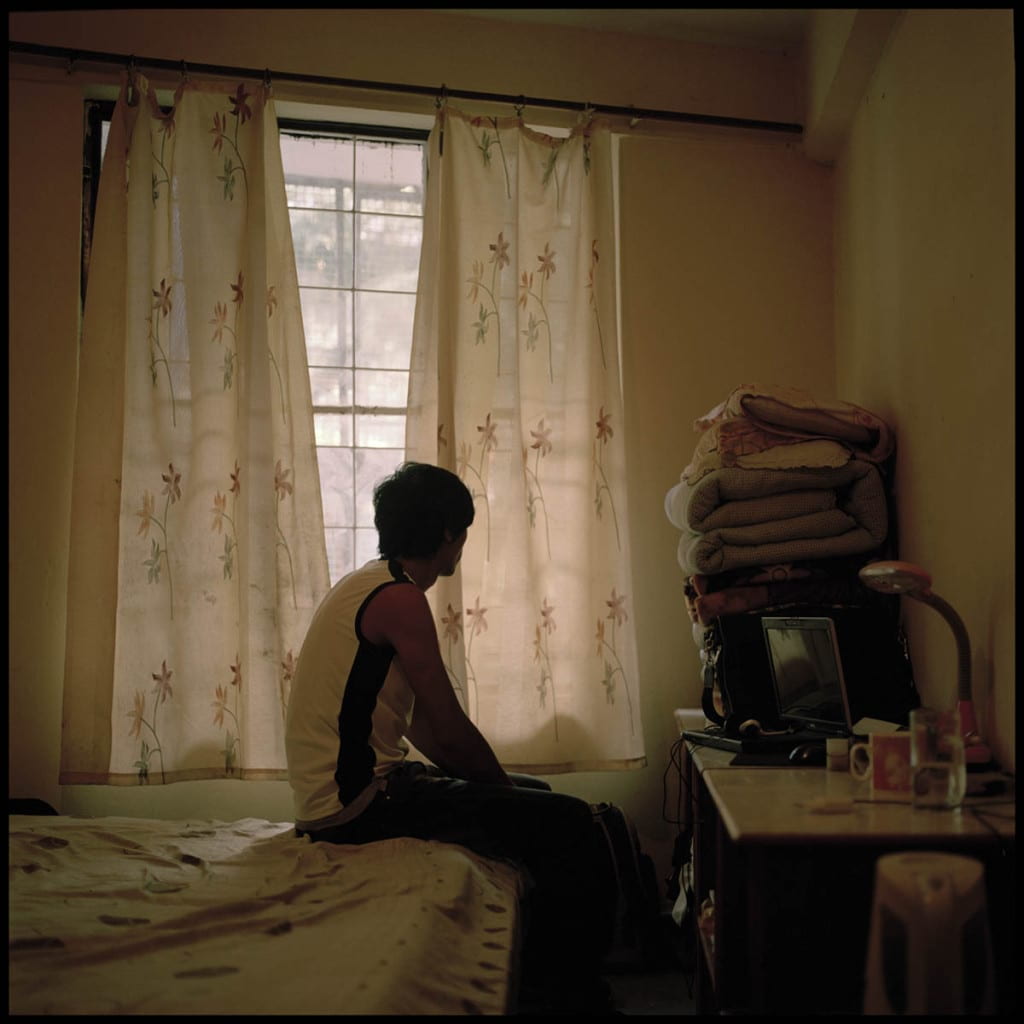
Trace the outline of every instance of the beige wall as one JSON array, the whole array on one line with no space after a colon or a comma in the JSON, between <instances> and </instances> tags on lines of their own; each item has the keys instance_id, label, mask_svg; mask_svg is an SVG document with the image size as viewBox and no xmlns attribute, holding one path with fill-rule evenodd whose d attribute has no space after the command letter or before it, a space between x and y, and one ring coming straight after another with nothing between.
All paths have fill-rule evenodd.
<instances>
[{"instance_id":1,"label":"beige wall","mask_svg":"<svg viewBox=\"0 0 1024 1024\"><path fill-rule=\"evenodd\" d=\"M662 780L674 734L672 708L698 702L697 659L683 607L675 551L678 535L663 516L662 499L693 451L692 420L746 380L788 383L899 415L905 466L914 441L941 465L947 452L929 441L938 424L960 438L982 426L957 403L934 403L912 364L929 349L929 330L892 321L892 283L880 292L870 277L879 260L891 261L926 312L927 281L940 267L913 263L919 244L874 224L880 197L873 169L893 147L861 118L848 162L843 165L838 309L833 302L832 226L836 172L808 161L791 141L729 132L662 130L622 140L622 322L635 600L649 768L637 772L559 776L556 786L591 798L615 800L632 813L664 872L673 829L662 822ZM10 540L10 795L40 795L70 812L288 818L290 810L286 784L198 783L142 789L61 788L57 783L75 366L81 102L84 85L113 76L16 67L11 80ZM81 12L10 15L10 38L54 45L386 81L398 80L458 88L799 121L802 73L795 59L557 29L523 30L499 40L492 24L419 12L273 11L175 13L127 11L96 16ZM977 658L997 685L1012 688L1012 645L1006 613L993 618L999 593L1006 593L1011 533L986 529L977 540L985 561L973 584L984 600L972 611ZM978 318L983 301L1001 305L1002 324L982 324L1002 353L998 368L973 370L990 382L1008 381L1010 297L979 290L996 286L988 277L960 293ZM922 503L901 509L905 534L922 521L937 530L935 508L956 501L958 525L967 517L968 492L919 473ZM984 451L1001 476L993 485L961 472L1010 518L1008 457L995 444ZM954 569L951 526L943 564L922 545L911 550L936 571L937 587ZM978 261L991 259L992 236L956 235ZM281 85L278 99L326 102L325 91ZM912 160L928 169L930 149L947 145L929 133ZM914 110L927 111L936 82L919 83ZM954 40L960 30L943 21L942 40ZM410 107L429 114L431 100ZM987 68L983 51L971 60Z\"/></svg>"},{"instance_id":2,"label":"beige wall","mask_svg":"<svg viewBox=\"0 0 1024 1024\"><path fill-rule=\"evenodd\" d=\"M898 430L897 503L902 557L930 570L935 591L956 606L970 633L976 698L984 728L1006 768L1013 769L1015 757L1014 447L1014 61L1011 11L908 11L893 30L883 59L861 103L836 172L836 306L838 383L845 397L883 414ZM907 612L912 654L924 699L938 704L954 700L956 691L955 650L949 629L932 610L911 602Z\"/></svg>"},{"instance_id":3,"label":"beige wall","mask_svg":"<svg viewBox=\"0 0 1024 1024\"><path fill-rule=\"evenodd\" d=\"M664 516L664 494L678 481L698 439L692 423L742 382L787 382L824 396L834 394L831 281L831 174L806 160L794 148L744 139L720 138L713 140L624 140L622 156L622 340L636 621L645 729L652 768L630 800L646 802L644 821L657 821L661 796L660 774L673 736L670 718L673 707L700 707L699 661L682 595L683 575L675 557L680 534Z\"/></svg>"},{"instance_id":4,"label":"beige wall","mask_svg":"<svg viewBox=\"0 0 1024 1024\"><path fill-rule=\"evenodd\" d=\"M103 12L15 13L9 16L10 39L197 63L208 63L373 81L569 100L576 102L668 109L788 122L799 120L804 83L793 56L550 26L505 25L501 29L491 20L412 10L155 10ZM433 112L433 95L416 101L427 114ZM282 81L275 90L279 98L290 88Z\"/></svg>"},{"instance_id":5,"label":"beige wall","mask_svg":"<svg viewBox=\"0 0 1024 1024\"><path fill-rule=\"evenodd\" d=\"M10 97L9 204L9 397L9 749L10 795L59 799L57 782L63 669L65 600L74 416L77 382L78 279L80 260L82 105L65 86L31 83L12 88Z\"/></svg>"}]
</instances>

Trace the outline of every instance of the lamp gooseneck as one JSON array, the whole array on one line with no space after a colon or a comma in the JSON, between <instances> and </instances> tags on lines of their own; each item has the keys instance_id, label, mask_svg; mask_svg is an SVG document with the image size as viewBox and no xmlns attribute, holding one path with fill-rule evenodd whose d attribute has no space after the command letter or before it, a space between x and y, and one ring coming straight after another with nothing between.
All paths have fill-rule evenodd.
<instances>
[{"instance_id":1,"label":"lamp gooseneck","mask_svg":"<svg viewBox=\"0 0 1024 1024\"><path fill-rule=\"evenodd\" d=\"M961 731L967 746L968 761L988 761L990 755L978 732L973 705L970 644L967 629L961 617L947 601L932 592L930 574L919 566L903 561L881 561L868 564L860 569L859 576L865 585L884 593L905 595L933 607L945 620L952 630L956 642L958 670L957 685L958 706L961 722Z\"/></svg>"}]
</instances>

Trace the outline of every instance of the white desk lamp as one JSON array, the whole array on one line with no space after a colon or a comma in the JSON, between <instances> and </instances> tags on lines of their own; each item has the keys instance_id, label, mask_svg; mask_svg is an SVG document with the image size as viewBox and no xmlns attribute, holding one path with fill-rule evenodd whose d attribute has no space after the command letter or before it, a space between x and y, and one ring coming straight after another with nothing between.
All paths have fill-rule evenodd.
<instances>
[{"instance_id":1,"label":"white desk lamp","mask_svg":"<svg viewBox=\"0 0 1024 1024\"><path fill-rule=\"evenodd\" d=\"M943 617L952 629L956 643L958 660L958 707L964 744L965 760L968 765L988 765L992 759L991 752L978 733L972 698L970 645L967 630L961 618L948 602L932 592L930 575L923 568L911 563L900 561L881 561L867 564L858 573L864 584L883 593L904 595L918 600L936 609Z\"/></svg>"}]
</instances>

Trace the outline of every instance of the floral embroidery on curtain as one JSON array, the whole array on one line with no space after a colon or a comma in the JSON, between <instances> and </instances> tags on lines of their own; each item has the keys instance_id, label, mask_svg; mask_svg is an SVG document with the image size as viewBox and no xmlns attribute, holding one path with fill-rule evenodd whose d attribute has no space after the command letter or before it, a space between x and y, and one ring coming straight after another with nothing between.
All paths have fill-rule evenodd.
<instances>
[{"instance_id":1,"label":"floral embroidery on curtain","mask_svg":"<svg viewBox=\"0 0 1024 1024\"><path fill-rule=\"evenodd\" d=\"M615 239L611 134L591 123L558 140L530 130L517 119L471 118L447 108L441 111L429 144L427 197L410 382L406 455L455 470L472 492L477 512L457 574L431 589L445 661L456 692L507 768L547 773L641 766L644 762L632 607L614 267Z\"/></svg>"},{"instance_id":2,"label":"floral embroidery on curtain","mask_svg":"<svg viewBox=\"0 0 1024 1024\"><path fill-rule=\"evenodd\" d=\"M61 781L136 784L207 778L286 778L283 727L293 664L310 618L329 586L303 329L273 100L261 85L181 85L168 112L162 112L146 79L134 76L137 104L129 106L124 87L114 113L101 178L83 330L74 483Z\"/></svg>"}]
</instances>

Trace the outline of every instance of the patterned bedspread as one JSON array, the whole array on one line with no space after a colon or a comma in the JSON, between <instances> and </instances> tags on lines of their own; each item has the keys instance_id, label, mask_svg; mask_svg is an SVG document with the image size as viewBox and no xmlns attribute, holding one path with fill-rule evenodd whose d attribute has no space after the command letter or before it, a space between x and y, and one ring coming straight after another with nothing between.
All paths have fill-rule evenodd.
<instances>
[{"instance_id":1,"label":"patterned bedspread","mask_svg":"<svg viewBox=\"0 0 1024 1024\"><path fill-rule=\"evenodd\" d=\"M296 838L291 825L248 818L230 823L202 820L168 821L116 817L94 818L10 816L9 897L9 1010L11 1014L202 1013L326 1013L343 1014L503 1013L507 1011L515 953L521 878L513 866L487 860L455 845L409 839L390 840L361 847L318 844Z\"/></svg>"}]
</instances>

